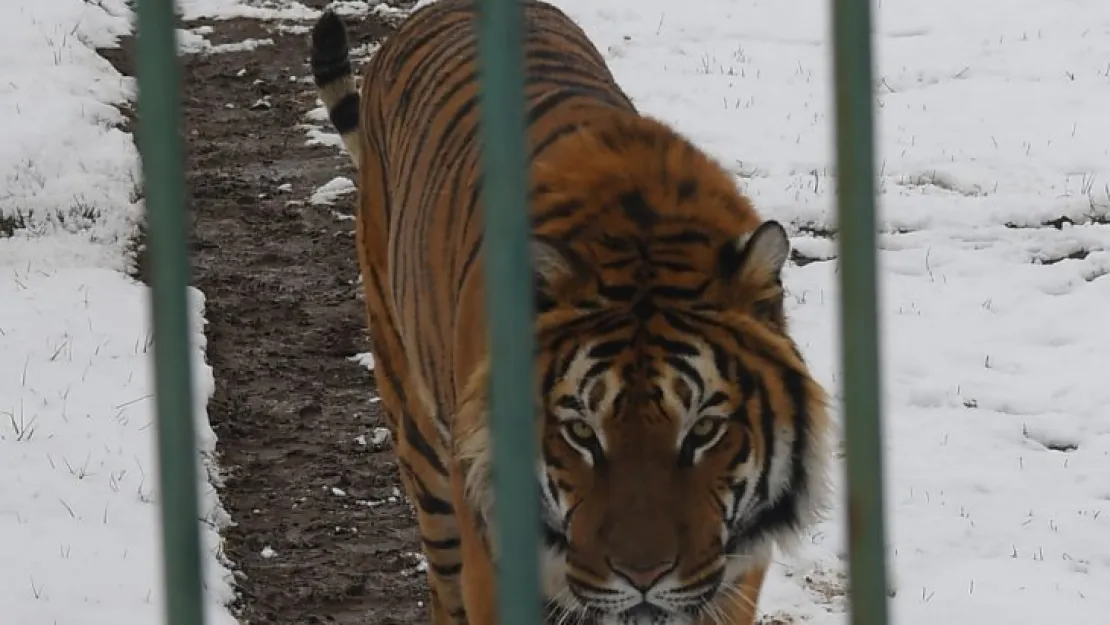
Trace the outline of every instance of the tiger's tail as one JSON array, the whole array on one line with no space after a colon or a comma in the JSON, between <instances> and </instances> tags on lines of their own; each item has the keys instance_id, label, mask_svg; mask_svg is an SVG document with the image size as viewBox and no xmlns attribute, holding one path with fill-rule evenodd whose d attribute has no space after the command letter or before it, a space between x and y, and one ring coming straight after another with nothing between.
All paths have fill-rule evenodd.
<instances>
[{"instance_id":1,"label":"tiger's tail","mask_svg":"<svg viewBox=\"0 0 1110 625\"><path fill-rule=\"evenodd\" d=\"M348 41L345 27L341 18L331 10L325 10L312 29L310 65L319 98L324 102L330 120L340 135L356 167L359 166L359 143L357 135L359 123L360 96L357 90L350 60Z\"/></svg>"}]
</instances>

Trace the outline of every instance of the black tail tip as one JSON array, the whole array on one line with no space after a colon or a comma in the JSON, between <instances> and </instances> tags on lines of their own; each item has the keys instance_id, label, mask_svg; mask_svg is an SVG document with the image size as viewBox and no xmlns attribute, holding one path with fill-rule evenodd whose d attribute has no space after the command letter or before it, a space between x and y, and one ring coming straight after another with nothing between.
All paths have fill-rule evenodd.
<instances>
[{"instance_id":1,"label":"black tail tip","mask_svg":"<svg viewBox=\"0 0 1110 625\"><path fill-rule=\"evenodd\" d=\"M346 28L341 18L331 9L327 9L321 14L312 30L311 40L313 52L332 54L339 50L346 51L347 45Z\"/></svg>"}]
</instances>

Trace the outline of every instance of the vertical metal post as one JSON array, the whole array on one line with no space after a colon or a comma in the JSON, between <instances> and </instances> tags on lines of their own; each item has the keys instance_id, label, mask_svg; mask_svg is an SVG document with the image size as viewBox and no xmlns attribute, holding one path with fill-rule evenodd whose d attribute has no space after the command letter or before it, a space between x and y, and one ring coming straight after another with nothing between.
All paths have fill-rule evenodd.
<instances>
[{"instance_id":1,"label":"vertical metal post","mask_svg":"<svg viewBox=\"0 0 1110 625\"><path fill-rule=\"evenodd\" d=\"M880 371L877 310L875 184L870 0L832 0L839 239L841 301L840 305L847 474L851 620L854 625L886 625L888 620L884 517Z\"/></svg>"},{"instance_id":2,"label":"vertical metal post","mask_svg":"<svg viewBox=\"0 0 1110 625\"><path fill-rule=\"evenodd\" d=\"M518 0L483 0L478 18L478 61L480 65L483 153L483 207L485 214L485 236L483 247L486 282L486 318L491 325L493 462L497 540L502 561L497 563L497 608L501 625L532 625L541 623L542 613L539 601L539 496L535 477L536 433L533 373L534 344L531 239L532 215L528 210L524 104L523 12Z\"/></svg>"},{"instance_id":3,"label":"vertical metal post","mask_svg":"<svg viewBox=\"0 0 1110 625\"><path fill-rule=\"evenodd\" d=\"M497 573L499 621L502 625L534 625L542 622L538 590L539 498L535 469L536 446L533 370L534 347L532 269L530 253L530 214L528 210L522 37L523 13L519 0L482 0L478 22L483 150L483 200L485 231L483 246L492 365L492 399L493 461L497 539L501 555Z\"/></svg>"},{"instance_id":4,"label":"vertical metal post","mask_svg":"<svg viewBox=\"0 0 1110 625\"><path fill-rule=\"evenodd\" d=\"M137 61L138 77L139 140L145 189L148 245L152 284L151 315L153 326L154 386L157 415L157 440L166 616L167 625L203 625L202 574L200 555L198 501L190 347L187 304L188 264L185 234L188 228L184 213L183 143L180 132L179 77L173 0L139 0Z\"/></svg>"}]
</instances>

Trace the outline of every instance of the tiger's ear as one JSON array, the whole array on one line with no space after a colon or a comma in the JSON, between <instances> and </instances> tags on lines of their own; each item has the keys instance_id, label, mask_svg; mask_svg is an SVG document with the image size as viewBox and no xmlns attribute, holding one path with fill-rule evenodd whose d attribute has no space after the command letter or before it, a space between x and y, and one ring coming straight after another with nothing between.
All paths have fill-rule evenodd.
<instances>
[{"instance_id":1,"label":"tiger's ear","mask_svg":"<svg viewBox=\"0 0 1110 625\"><path fill-rule=\"evenodd\" d=\"M537 238L533 238L531 242L531 251L533 270L537 288L549 286L563 278L570 276L575 269L571 254L560 245L553 242Z\"/></svg>"},{"instance_id":2,"label":"tiger's ear","mask_svg":"<svg viewBox=\"0 0 1110 625\"><path fill-rule=\"evenodd\" d=\"M536 237L532 239L531 248L534 283L533 287L536 297L537 309L542 312L555 306L558 301L574 293L579 297L583 296L593 274L578 254L560 242Z\"/></svg>"},{"instance_id":3,"label":"tiger's ear","mask_svg":"<svg viewBox=\"0 0 1110 625\"><path fill-rule=\"evenodd\" d=\"M733 282L757 288L779 283L781 272L790 254L790 242L785 228L778 221L768 220L763 223L751 233L725 245L721 252L720 260L721 268L725 278Z\"/></svg>"}]
</instances>

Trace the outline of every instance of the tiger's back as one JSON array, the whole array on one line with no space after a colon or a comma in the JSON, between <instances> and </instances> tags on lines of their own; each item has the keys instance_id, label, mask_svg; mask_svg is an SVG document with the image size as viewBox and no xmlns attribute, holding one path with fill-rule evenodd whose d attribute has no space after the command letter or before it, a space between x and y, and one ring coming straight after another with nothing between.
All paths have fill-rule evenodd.
<instances>
[{"instance_id":1,"label":"tiger's back","mask_svg":"<svg viewBox=\"0 0 1110 625\"><path fill-rule=\"evenodd\" d=\"M476 35L473 3L468 0L441 0L414 14L384 43L364 73L376 86L365 98L359 152L382 169L375 175L384 181L381 199L365 207L379 214L372 245L385 245L391 290L387 293L406 344L430 344L420 360L419 374L448 412L453 408L455 389L465 384L456 371L441 368L454 361L455 332L459 321L450 314L460 308L460 299L470 281L481 277L477 259L484 226L479 205L481 187ZM604 62L582 31L554 7L536 2L524 2L523 6L527 27L524 65L528 132L533 160L564 133L572 132L607 107L633 111L631 103L615 83Z\"/></svg>"},{"instance_id":2,"label":"tiger's back","mask_svg":"<svg viewBox=\"0 0 1110 625\"><path fill-rule=\"evenodd\" d=\"M778 224L762 222L727 172L668 127L639 115L584 32L560 11L546 3L524 0L524 60L534 263L537 280L537 386L544 409L541 422L545 593L556 612L589 614L600 624L709 622L707 603L731 625L751 624L770 543L808 524L822 499L824 398L786 334L778 272L786 259L785 236ZM416 512L428 568L433 623L494 623L489 473L485 386L488 370L482 261L481 160L474 0L440 0L411 14L366 64L361 92L355 91L342 22L333 13L324 13L313 32L312 66L319 92L359 171L356 238L383 412L394 432L402 482ZM664 441L679 436L682 448L699 428L677 416L710 399L734 405L733 422L717 439L749 450L716 468L687 467L681 449L673 472ZM655 556L672 566L654 580L665 596L643 591L639 605L591 600L588 588L628 594L643 570L664 571ZM676 493L704 484L729 484L704 472L727 471L735 483L711 495L715 503L680 505ZM568 432L584 423L599 447L591 448ZM739 386L713 367L753 371ZM691 456L707 467L723 448ZM690 482L667 487L649 483L648 476ZM749 342L734 336L740 327L754 336ZM566 417L568 406L592 419ZM708 561L697 553L721 553Z\"/></svg>"}]
</instances>

